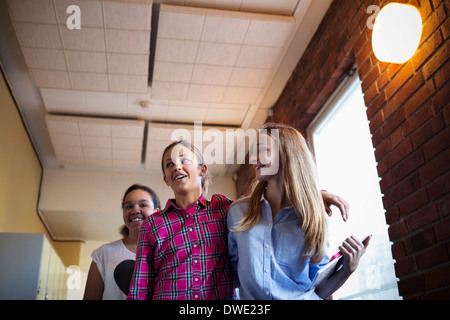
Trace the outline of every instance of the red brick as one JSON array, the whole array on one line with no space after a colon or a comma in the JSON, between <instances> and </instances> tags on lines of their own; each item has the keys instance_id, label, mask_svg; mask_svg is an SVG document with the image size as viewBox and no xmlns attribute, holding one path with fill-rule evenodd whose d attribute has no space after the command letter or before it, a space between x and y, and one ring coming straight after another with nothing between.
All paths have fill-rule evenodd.
<instances>
[{"instance_id":1,"label":"red brick","mask_svg":"<svg viewBox=\"0 0 450 320\"><path fill-rule=\"evenodd\" d=\"M439 215L437 211L437 208L435 204L430 204L424 208L411 214L405 218L407 226L409 231L414 231L431 223L439 220Z\"/></svg>"},{"instance_id":2,"label":"red brick","mask_svg":"<svg viewBox=\"0 0 450 320\"><path fill-rule=\"evenodd\" d=\"M435 226L435 232L437 241L441 241L448 240L450 237L450 218L448 218L446 219L441 221L437 224ZM448 203L450 200L448 199L447 199Z\"/></svg>"},{"instance_id":3,"label":"red brick","mask_svg":"<svg viewBox=\"0 0 450 320\"><path fill-rule=\"evenodd\" d=\"M393 241L395 241L397 239L402 237L408 233L407 228L405 223L404 220L400 220L400 221L390 224L389 229L388 227L389 238Z\"/></svg>"},{"instance_id":4,"label":"red brick","mask_svg":"<svg viewBox=\"0 0 450 320\"><path fill-rule=\"evenodd\" d=\"M432 102L436 112L448 106L450 101L449 97L450 95L450 83L446 82L448 83L440 89L437 93L432 99Z\"/></svg>"},{"instance_id":5,"label":"red brick","mask_svg":"<svg viewBox=\"0 0 450 320\"><path fill-rule=\"evenodd\" d=\"M387 86L385 90L386 90L387 99L391 99L394 95L403 85L409 78L413 76L413 72L410 61L403 65L402 66L401 70L397 73L396 73L394 77L391 75L392 80L391 81Z\"/></svg>"},{"instance_id":6,"label":"red brick","mask_svg":"<svg viewBox=\"0 0 450 320\"><path fill-rule=\"evenodd\" d=\"M398 179L402 179L410 174L414 172L425 163L425 158L423 154L422 150L418 150L409 156L397 166L396 171L397 180Z\"/></svg>"},{"instance_id":7,"label":"red brick","mask_svg":"<svg viewBox=\"0 0 450 320\"><path fill-rule=\"evenodd\" d=\"M421 72L417 72L412 78L408 79L408 80L400 90L399 90L395 96L395 102L398 107L399 107L420 87L424 84L424 80Z\"/></svg>"},{"instance_id":8,"label":"red brick","mask_svg":"<svg viewBox=\"0 0 450 320\"><path fill-rule=\"evenodd\" d=\"M416 252L423 250L432 246L436 244L433 228L431 227L421 231L421 232L410 235L408 239L405 240L405 246L406 252L409 256L410 255Z\"/></svg>"},{"instance_id":9,"label":"red brick","mask_svg":"<svg viewBox=\"0 0 450 320\"><path fill-rule=\"evenodd\" d=\"M389 140L387 139L385 140L384 140L376 147L375 154L376 160L378 161L387 154L390 150L391 149Z\"/></svg>"},{"instance_id":10,"label":"red brick","mask_svg":"<svg viewBox=\"0 0 450 320\"><path fill-rule=\"evenodd\" d=\"M423 206L429 202L429 199L425 188L421 188L416 191L417 192L412 193L409 197L405 198L398 204L399 206L401 216L406 216L412 212L413 212Z\"/></svg>"},{"instance_id":11,"label":"red brick","mask_svg":"<svg viewBox=\"0 0 450 320\"><path fill-rule=\"evenodd\" d=\"M425 61L429 58L442 43L443 42L442 37L439 31L437 31L420 47L419 48L414 55L411 60L415 70L419 70L422 66Z\"/></svg>"},{"instance_id":12,"label":"red brick","mask_svg":"<svg viewBox=\"0 0 450 320\"><path fill-rule=\"evenodd\" d=\"M422 68L425 79L426 80L434 74L447 60L450 55L450 42L446 41L444 45L441 47L439 49L428 61Z\"/></svg>"},{"instance_id":13,"label":"red brick","mask_svg":"<svg viewBox=\"0 0 450 320\"><path fill-rule=\"evenodd\" d=\"M428 81L424 85L408 99L404 106L405 110L405 116L408 117L416 111L418 107L419 107L425 103L435 92L434 84L432 81Z\"/></svg>"},{"instance_id":14,"label":"red brick","mask_svg":"<svg viewBox=\"0 0 450 320\"><path fill-rule=\"evenodd\" d=\"M395 266L395 270L397 277L402 277L411 274L415 272L415 262L413 258L411 257L405 257L407 258L397 260L394 266Z\"/></svg>"},{"instance_id":15,"label":"red brick","mask_svg":"<svg viewBox=\"0 0 450 320\"><path fill-rule=\"evenodd\" d=\"M430 161L426 163L426 164L420 171L420 176L422 184L425 185L440 175L445 173L449 169L450 161L450 149L448 149L437 156Z\"/></svg>"},{"instance_id":16,"label":"red brick","mask_svg":"<svg viewBox=\"0 0 450 320\"><path fill-rule=\"evenodd\" d=\"M450 128L448 125L445 129L433 136L433 138L428 141L424 144L422 148L423 148L424 154L427 161L434 157L437 154L450 146Z\"/></svg>"},{"instance_id":17,"label":"red brick","mask_svg":"<svg viewBox=\"0 0 450 320\"><path fill-rule=\"evenodd\" d=\"M450 171L449 171L444 175L442 175L438 178L434 180L427 187L428 192L429 194L430 200L435 200L444 195L450 192Z\"/></svg>"},{"instance_id":18,"label":"red brick","mask_svg":"<svg viewBox=\"0 0 450 320\"><path fill-rule=\"evenodd\" d=\"M441 267L428 271L425 275L426 286L429 290L441 287L441 286L448 285L450 284L450 265L446 265ZM438 298L443 298L442 294L437 297ZM450 296L448 296L448 291L447 294L447 300Z\"/></svg>"},{"instance_id":19,"label":"red brick","mask_svg":"<svg viewBox=\"0 0 450 320\"><path fill-rule=\"evenodd\" d=\"M412 277L405 279L401 279L401 280L398 284L399 294L405 298L405 296L409 296L425 290L425 280L423 274L419 274Z\"/></svg>"},{"instance_id":20,"label":"red brick","mask_svg":"<svg viewBox=\"0 0 450 320\"><path fill-rule=\"evenodd\" d=\"M425 142L435 135L445 127L444 121L442 115L437 115L430 119L411 135L411 137L413 144L413 146L416 150L420 146Z\"/></svg>"},{"instance_id":21,"label":"red brick","mask_svg":"<svg viewBox=\"0 0 450 320\"><path fill-rule=\"evenodd\" d=\"M388 158L389 167L392 168L398 164L402 160L413 151L413 149L411 141L408 137L398 146L389 153Z\"/></svg>"},{"instance_id":22,"label":"red brick","mask_svg":"<svg viewBox=\"0 0 450 320\"><path fill-rule=\"evenodd\" d=\"M448 62L438 70L434 76L434 79L436 84L436 88L440 88L450 80L450 63Z\"/></svg>"},{"instance_id":23,"label":"red brick","mask_svg":"<svg viewBox=\"0 0 450 320\"><path fill-rule=\"evenodd\" d=\"M445 244L441 244L436 247L431 248L416 256L417 263L419 270L425 269L435 265L438 265L443 263L449 261L449 257L447 251L447 247Z\"/></svg>"},{"instance_id":24,"label":"red brick","mask_svg":"<svg viewBox=\"0 0 450 320\"><path fill-rule=\"evenodd\" d=\"M422 126L426 121L432 117L433 113L431 105L431 103L428 103L430 104L424 106L411 116L407 118L405 122L402 126L404 133L405 136L408 136L413 132Z\"/></svg>"}]
</instances>

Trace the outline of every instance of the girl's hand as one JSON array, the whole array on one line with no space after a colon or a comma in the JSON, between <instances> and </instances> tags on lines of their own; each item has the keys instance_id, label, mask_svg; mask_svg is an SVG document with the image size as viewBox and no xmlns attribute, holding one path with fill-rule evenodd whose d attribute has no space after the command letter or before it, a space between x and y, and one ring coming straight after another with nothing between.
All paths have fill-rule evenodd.
<instances>
[{"instance_id":1,"label":"girl's hand","mask_svg":"<svg viewBox=\"0 0 450 320\"><path fill-rule=\"evenodd\" d=\"M332 214L331 206L333 205L335 206L340 210L343 221L347 221L349 214L350 207L348 203L341 197L337 195L335 195L326 191L322 190L321 193L324 203L326 211L329 216L333 215Z\"/></svg>"},{"instance_id":2,"label":"girl's hand","mask_svg":"<svg viewBox=\"0 0 450 320\"><path fill-rule=\"evenodd\" d=\"M360 241L353 235L348 238L343 242L342 246L339 246L339 249L343 256L343 265L342 270L349 275L353 273L356 269L358 265L360 258L364 254L367 247L372 236L368 236L364 241L364 243Z\"/></svg>"}]
</instances>

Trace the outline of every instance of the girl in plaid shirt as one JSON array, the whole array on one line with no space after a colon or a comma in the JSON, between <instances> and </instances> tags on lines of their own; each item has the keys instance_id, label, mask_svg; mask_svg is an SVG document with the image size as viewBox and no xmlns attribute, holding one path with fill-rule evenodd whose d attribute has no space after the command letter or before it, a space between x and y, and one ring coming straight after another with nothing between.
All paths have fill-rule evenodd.
<instances>
[{"instance_id":1,"label":"girl in plaid shirt","mask_svg":"<svg viewBox=\"0 0 450 320\"><path fill-rule=\"evenodd\" d=\"M137 248L135 269L132 277L128 299L180 299L184 300L217 299L233 299L233 289L229 266L227 240L226 216L232 200L222 195L213 195L211 201L207 201L203 193L206 191L207 177L207 167L204 163L201 153L192 145L182 141L170 144L163 153L162 162L165 183L172 188L175 198L168 200L165 209L152 215L142 224Z\"/></svg>"}]
</instances>

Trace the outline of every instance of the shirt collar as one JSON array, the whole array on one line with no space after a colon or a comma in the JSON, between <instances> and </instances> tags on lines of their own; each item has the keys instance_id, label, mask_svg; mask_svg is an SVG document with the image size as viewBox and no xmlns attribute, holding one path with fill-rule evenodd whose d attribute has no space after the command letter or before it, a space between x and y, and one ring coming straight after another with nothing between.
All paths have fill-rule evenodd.
<instances>
[{"instance_id":1,"label":"shirt collar","mask_svg":"<svg viewBox=\"0 0 450 320\"><path fill-rule=\"evenodd\" d=\"M189 208L185 211L191 212L192 210L192 214L195 213L196 210L198 206L202 209L206 207L206 199L203 193L201 195L195 203ZM185 210L176 206L176 199L173 198L168 200L166 206L165 205L165 210L169 210L169 208L179 210Z\"/></svg>"}]
</instances>

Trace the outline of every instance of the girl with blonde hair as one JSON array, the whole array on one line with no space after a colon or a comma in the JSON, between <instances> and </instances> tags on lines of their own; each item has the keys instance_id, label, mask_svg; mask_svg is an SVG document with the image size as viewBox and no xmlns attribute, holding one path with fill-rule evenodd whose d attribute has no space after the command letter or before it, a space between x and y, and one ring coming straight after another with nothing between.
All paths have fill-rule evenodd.
<instances>
[{"instance_id":1,"label":"girl with blonde hair","mask_svg":"<svg viewBox=\"0 0 450 320\"><path fill-rule=\"evenodd\" d=\"M341 286L356 268L368 242L364 245L354 237L347 238L339 248L343 256L343 266L340 270L314 290L306 292L316 272L330 260L327 254L327 223L326 210L318 184L314 162L305 140L297 130L289 126L277 124L265 124L259 134L256 149L250 159L256 174L256 184L250 197L236 201L230 208L228 216L230 265L234 282L239 289L240 299L315 299L326 298Z\"/></svg>"}]
</instances>

